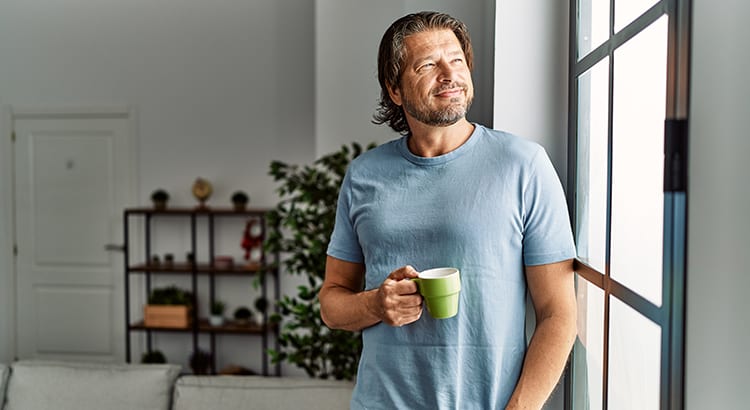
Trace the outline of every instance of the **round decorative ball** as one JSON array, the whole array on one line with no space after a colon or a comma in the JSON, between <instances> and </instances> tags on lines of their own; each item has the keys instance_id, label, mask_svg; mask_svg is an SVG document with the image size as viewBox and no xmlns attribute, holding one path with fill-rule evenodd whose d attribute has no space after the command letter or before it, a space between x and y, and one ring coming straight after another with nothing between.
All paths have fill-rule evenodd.
<instances>
[{"instance_id":1,"label":"round decorative ball","mask_svg":"<svg viewBox=\"0 0 750 410\"><path fill-rule=\"evenodd\" d=\"M210 182L202 178L197 178L194 183L192 189L192 193L200 202L202 206L212 193L212 186Z\"/></svg>"}]
</instances>

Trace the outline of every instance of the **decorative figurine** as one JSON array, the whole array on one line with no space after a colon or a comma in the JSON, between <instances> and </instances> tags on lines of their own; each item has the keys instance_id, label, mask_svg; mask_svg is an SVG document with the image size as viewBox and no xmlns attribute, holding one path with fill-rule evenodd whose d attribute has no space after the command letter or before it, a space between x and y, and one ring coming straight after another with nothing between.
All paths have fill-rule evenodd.
<instances>
[{"instance_id":1,"label":"decorative figurine","mask_svg":"<svg viewBox=\"0 0 750 410\"><path fill-rule=\"evenodd\" d=\"M262 246L262 230L258 220L252 219L247 222L242 239L241 246L245 251L244 259L250 262L256 262L260 257L260 246Z\"/></svg>"},{"instance_id":2,"label":"decorative figurine","mask_svg":"<svg viewBox=\"0 0 750 410\"><path fill-rule=\"evenodd\" d=\"M192 188L192 193L200 203L198 208L202 209L206 208L205 201L211 196L212 192L212 186L210 182L204 179L199 177L195 181Z\"/></svg>"}]
</instances>

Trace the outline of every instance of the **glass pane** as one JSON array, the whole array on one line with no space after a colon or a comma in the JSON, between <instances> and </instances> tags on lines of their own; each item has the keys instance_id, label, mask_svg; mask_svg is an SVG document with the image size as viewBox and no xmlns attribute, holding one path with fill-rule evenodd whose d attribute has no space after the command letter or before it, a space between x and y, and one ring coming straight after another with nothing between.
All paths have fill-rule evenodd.
<instances>
[{"instance_id":1,"label":"glass pane","mask_svg":"<svg viewBox=\"0 0 750 410\"><path fill-rule=\"evenodd\" d=\"M612 168L612 184L610 265L612 277L656 304L661 305L662 279L663 208L663 155L666 94L667 19L665 15L614 52L614 66Z\"/></svg>"},{"instance_id":2,"label":"glass pane","mask_svg":"<svg viewBox=\"0 0 750 410\"><path fill-rule=\"evenodd\" d=\"M605 58L578 78L578 103L577 166L576 243L579 258L600 272L604 273L605 263L606 237L607 175L607 160L608 98L609 58Z\"/></svg>"},{"instance_id":3,"label":"glass pane","mask_svg":"<svg viewBox=\"0 0 750 410\"><path fill-rule=\"evenodd\" d=\"M600 45L609 38L609 18L610 0L578 0L578 30L577 34L578 44L578 58L581 58Z\"/></svg>"},{"instance_id":4,"label":"glass pane","mask_svg":"<svg viewBox=\"0 0 750 410\"><path fill-rule=\"evenodd\" d=\"M578 326L578 335L574 347L573 378L573 408L594 410L603 408L603 349L604 329L603 325L604 309L604 292L600 289L579 276L577 280Z\"/></svg>"},{"instance_id":5,"label":"glass pane","mask_svg":"<svg viewBox=\"0 0 750 410\"><path fill-rule=\"evenodd\" d=\"M626 410L637 409L642 410L659 409L660 391L661 328L616 298L610 297L609 369L608 378L608 410Z\"/></svg>"},{"instance_id":6,"label":"glass pane","mask_svg":"<svg viewBox=\"0 0 750 410\"><path fill-rule=\"evenodd\" d=\"M615 23L614 28L616 33L619 31L645 12L651 7L659 1L656 0L615 0Z\"/></svg>"}]
</instances>

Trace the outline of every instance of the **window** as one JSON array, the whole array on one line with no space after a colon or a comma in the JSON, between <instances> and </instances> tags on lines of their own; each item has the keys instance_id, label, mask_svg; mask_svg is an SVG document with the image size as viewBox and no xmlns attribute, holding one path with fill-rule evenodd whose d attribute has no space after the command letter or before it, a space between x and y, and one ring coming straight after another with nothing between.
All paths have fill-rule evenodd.
<instances>
[{"instance_id":1,"label":"window","mask_svg":"<svg viewBox=\"0 0 750 410\"><path fill-rule=\"evenodd\" d=\"M577 268L578 336L571 361L566 409L661 409L682 407L682 377L686 195L685 191L687 98L687 29L689 0L571 0L570 111L570 188L570 204L578 250Z\"/></svg>"}]
</instances>

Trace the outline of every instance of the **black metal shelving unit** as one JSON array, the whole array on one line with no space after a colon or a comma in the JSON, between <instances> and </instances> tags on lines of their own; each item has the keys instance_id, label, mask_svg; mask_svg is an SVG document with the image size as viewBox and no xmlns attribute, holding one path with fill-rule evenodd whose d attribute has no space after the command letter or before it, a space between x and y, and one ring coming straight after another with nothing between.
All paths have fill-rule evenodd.
<instances>
[{"instance_id":1,"label":"black metal shelving unit","mask_svg":"<svg viewBox=\"0 0 750 410\"><path fill-rule=\"evenodd\" d=\"M216 220L233 218L243 221L254 217L261 223L261 238L264 242L269 227L265 216L269 209L253 208L238 210L231 208L171 208L161 209L143 207L125 209L123 214L124 236L125 315L126 361L131 363L131 333L140 332L145 334L147 351L153 350L153 332L191 333L193 352L199 349L199 334L208 334L210 338L211 367L212 373L216 373L216 336L222 334L245 335L260 337L262 341L262 374L268 376L271 365L268 351L271 335L275 349L279 349L279 335L278 326L269 324L269 312L265 311L261 323L249 324L239 324L231 320L220 326L211 326L207 319L199 317L199 309L193 309L191 324L188 328L172 328L145 326L143 320L133 321L130 314L131 300L131 276L142 275L145 279L145 295L150 294L154 275L173 275L190 276L191 292L196 298L198 293L198 277L208 277L209 306L213 303L216 297L215 283L218 277L247 277L251 279L259 275L261 296L271 301L279 300L280 290L278 270L278 254L269 255L262 249L260 261L254 264L223 266L217 265L215 252ZM189 218L190 230L190 251L194 257L193 261L167 264L152 264L152 226L158 218ZM138 218L142 219L143 233L144 261L136 263L131 263L131 222ZM198 223L201 219L207 221L207 262L197 262L198 248ZM269 274L273 279L272 296L269 298ZM273 371L276 376L280 376L280 364L275 364ZM275 308L276 303L268 303Z\"/></svg>"}]
</instances>

